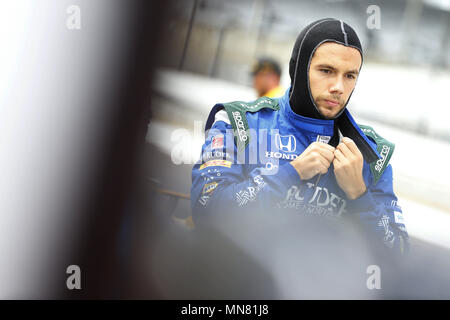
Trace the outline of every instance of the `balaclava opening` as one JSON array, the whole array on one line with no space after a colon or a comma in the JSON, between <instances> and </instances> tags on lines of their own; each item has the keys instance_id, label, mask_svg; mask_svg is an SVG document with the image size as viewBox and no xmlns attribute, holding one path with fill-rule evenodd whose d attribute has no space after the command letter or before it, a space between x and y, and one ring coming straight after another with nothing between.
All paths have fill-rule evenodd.
<instances>
[{"instance_id":1,"label":"balaclava opening","mask_svg":"<svg viewBox=\"0 0 450 320\"><path fill-rule=\"evenodd\" d=\"M330 18L326 18L314 22L303 29L297 38L293 50L289 65L289 72L291 80L291 85L289 94L290 104L294 112L302 116L319 119L325 119L320 113L312 97L309 86L309 66L314 53L319 46L326 42L333 42L357 49L363 57L361 44L355 32L352 28L342 21ZM346 108L346 104L343 109L336 115L334 119L338 118ZM351 94L346 103L350 100Z\"/></svg>"},{"instance_id":2,"label":"balaclava opening","mask_svg":"<svg viewBox=\"0 0 450 320\"><path fill-rule=\"evenodd\" d=\"M342 21L331 18L325 18L314 22L305 27L301 32L297 38L294 46L289 64L289 72L291 80L291 85L289 93L289 99L290 105L293 111L301 116L318 119L325 119L319 111L314 101L310 90L309 81L309 66L314 53L321 44L327 42L332 42L357 49L360 53L363 62L363 53L361 44L355 31L349 25ZM377 155L351 124L344 112L352 94L351 93L345 105L339 113L333 118L334 122L334 133L329 144L335 147L339 144L339 138L338 129L346 136L354 140L367 162L371 162L378 159Z\"/></svg>"}]
</instances>

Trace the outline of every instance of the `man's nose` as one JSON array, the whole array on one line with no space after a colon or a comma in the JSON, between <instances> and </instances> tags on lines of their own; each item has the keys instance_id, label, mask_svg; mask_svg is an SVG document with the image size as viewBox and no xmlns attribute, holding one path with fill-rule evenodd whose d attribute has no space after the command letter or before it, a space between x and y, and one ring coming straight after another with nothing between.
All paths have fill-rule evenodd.
<instances>
[{"instance_id":1,"label":"man's nose","mask_svg":"<svg viewBox=\"0 0 450 320\"><path fill-rule=\"evenodd\" d=\"M330 88L330 92L332 93L336 93L343 94L344 90L344 86L343 81L339 76L332 84Z\"/></svg>"}]
</instances>

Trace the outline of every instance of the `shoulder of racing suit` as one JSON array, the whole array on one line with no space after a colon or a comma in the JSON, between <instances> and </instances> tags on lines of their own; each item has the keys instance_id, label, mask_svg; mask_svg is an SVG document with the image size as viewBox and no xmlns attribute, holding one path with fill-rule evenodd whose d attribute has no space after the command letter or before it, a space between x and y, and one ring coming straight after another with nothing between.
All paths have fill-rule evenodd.
<instances>
[{"instance_id":1,"label":"shoulder of racing suit","mask_svg":"<svg viewBox=\"0 0 450 320\"><path fill-rule=\"evenodd\" d=\"M208 117L205 128L206 131L211 128L214 122L216 113L223 108L227 114L235 135L237 148L241 150L246 148L250 142L249 127L246 114L248 112L254 113L264 109L270 109L274 111L279 111L280 107L277 99L265 97L262 97L254 101L250 102L237 101L233 102L216 104L212 109Z\"/></svg>"},{"instance_id":2,"label":"shoulder of racing suit","mask_svg":"<svg viewBox=\"0 0 450 320\"><path fill-rule=\"evenodd\" d=\"M372 127L365 125L358 124L363 133L377 145L377 150L381 158L375 161L370 164L370 168L374 178L374 184L376 184L380 178L387 167L391 158L395 148L395 144L389 141L382 137L377 133L375 131Z\"/></svg>"}]
</instances>

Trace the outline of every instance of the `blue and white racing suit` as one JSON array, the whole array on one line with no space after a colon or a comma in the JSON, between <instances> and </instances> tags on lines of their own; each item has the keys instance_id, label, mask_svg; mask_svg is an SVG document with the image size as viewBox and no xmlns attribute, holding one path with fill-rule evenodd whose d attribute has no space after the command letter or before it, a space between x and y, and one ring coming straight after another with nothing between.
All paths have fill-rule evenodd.
<instances>
[{"instance_id":1,"label":"blue and white racing suit","mask_svg":"<svg viewBox=\"0 0 450 320\"><path fill-rule=\"evenodd\" d=\"M403 252L409 248L409 238L403 220L402 210L397 204L397 198L393 190L393 177L392 166L388 163L394 149L394 145L381 137L368 126L357 125L347 109L344 113L359 133L379 156L379 160L370 164L364 161L363 176L368 191L355 200L348 199L345 193L337 184L332 163L327 173L318 180L316 176L308 180L302 180L290 162L298 156L313 142L320 141L327 143L333 134L334 120L322 120L303 117L293 112L289 106L288 89L283 97L273 99L264 97L252 102L234 102L226 104L218 104L213 107L206 124L206 140L203 146L201 159L194 165L192 173L191 204L194 221L197 225L210 221L218 215L228 212L235 214L245 214L246 210L279 212L286 211L294 211L306 215L317 215L339 217L347 215L356 216L365 232L380 240L389 248L397 252Z\"/></svg>"}]
</instances>

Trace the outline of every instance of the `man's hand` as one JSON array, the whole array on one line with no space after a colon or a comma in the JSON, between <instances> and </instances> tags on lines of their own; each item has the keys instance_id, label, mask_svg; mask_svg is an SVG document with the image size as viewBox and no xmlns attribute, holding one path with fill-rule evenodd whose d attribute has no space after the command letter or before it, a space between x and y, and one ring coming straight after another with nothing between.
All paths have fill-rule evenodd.
<instances>
[{"instance_id":1,"label":"man's hand","mask_svg":"<svg viewBox=\"0 0 450 320\"><path fill-rule=\"evenodd\" d=\"M337 182L340 187L346 194L349 199L354 200L363 194L366 190L366 185L365 185L362 173L363 169L363 157L356 145L350 138L344 137L341 142L337 147L334 153L334 158L333 162L335 175Z\"/></svg>"},{"instance_id":2,"label":"man's hand","mask_svg":"<svg viewBox=\"0 0 450 320\"><path fill-rule=\"evenodd\" d=\"M314 142L307 147L302 154L290 163L298 172L302 180L307 180L313 177L318 174L326 174L330 165L334 158L334 154L335 148L327 144L319 142Z\"/></svg>"}]
</instances>

